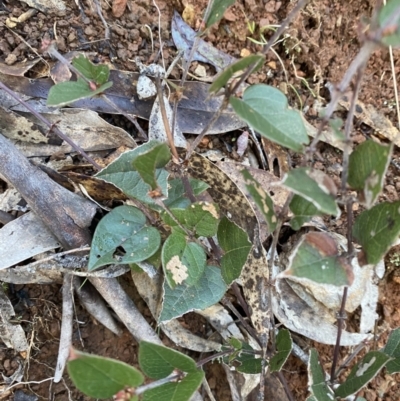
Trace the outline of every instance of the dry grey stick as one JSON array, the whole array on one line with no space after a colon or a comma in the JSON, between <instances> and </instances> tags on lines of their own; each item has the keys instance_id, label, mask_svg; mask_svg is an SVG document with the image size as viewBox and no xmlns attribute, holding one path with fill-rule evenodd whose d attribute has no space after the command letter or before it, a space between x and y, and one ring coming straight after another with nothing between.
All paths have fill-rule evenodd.
<instances>
[{"instance_id":1,"label":"dry grey stick","mask_svg":"<svg viewBox=\"0 0 400 401\"><path fill-rule=\"evenodd\" d=\"M105 279L90 277L89 280L112 308L133 336L138 342L143 340L157 344L162 345L161 341L154 330L144 318L137 308L132 300L125 292L115 278Z\"/></svg>"},{"instance_id":2,"label":"dry grey stick","mask_svg":"<svg viewBox=\"0 0 400 401\"><path fill-rule=\"evenodd\" d=\"M104 326L117 335L120 336L122 333L121 329L118 326L106 305L104 301L100 296L98 292L94 289L90 282L83 283L82 279L74 275L73 286L78 297L80 301L87 311L97 320Z\"/></svg>"},{"instance_id":3,"label":"dry grey stick","mask_svg":"<svg viewBox=\"0 0 400 401\"><path fill-rule=\"evenodd\" d=\"M67 360L68 360L69 353L72 342L72 338L73 308L73 297L72 284L73 276L66 274L63 281L62 296L63 300L62 307L62 316L61 331L59 349L58 357L54 377L54 382L57 383L61 380Z\"/></svg>"}]
</instances>

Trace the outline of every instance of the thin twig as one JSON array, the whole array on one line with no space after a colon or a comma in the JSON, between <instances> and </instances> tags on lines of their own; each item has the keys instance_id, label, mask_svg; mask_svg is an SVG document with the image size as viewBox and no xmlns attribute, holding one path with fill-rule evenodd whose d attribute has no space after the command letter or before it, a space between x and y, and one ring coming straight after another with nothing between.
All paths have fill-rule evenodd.
<instances>
[{"instance_id":1,"label":"thin twig","mask_svg":"<svg viewBox=\"0 0 400 401\"><path fill-rule=\"evenodd\" d=\"M160 110L165 130L168 141L169 146L173 155L174 163L179 164L179 159L180 161L179 155L175 146L173 133L171 130L170 125L166 111L163 92L160 78L156 76L156 85L158 98L160 106Z\"/></svg>"},{"instance_id":2,"label":"thin twig","mask_svg":"<svg viewBox=\"0 0 400 401\"><path fill-rule=\"evenodd\" d=\"M283 371L279 371L278 370L277 375L282 385L287 396L289 400L290 401L295 401L295 400L291 391L289 387L286 379L282 372Z\"/></svg>"},{"instance_id":3,"label":"thin twig","mask_svg":"<svg viewBox=\"0 0 400 401\"><path fill-rule=\"evenodd\" d=\"M357 72L357 76L356 81L355 88L352 94L350 107L348 113L345 125L345 143L343 152L342 167L342 173L341 188L342 196L345 195L347 183L349 162L349 158L351 147L351 135L353 124L354 115L356 104L358 98L358 94L360 90L363 73L365 69L366 64L364 62L359 68Z\"/></svg>"},{"instance_id":4,"label":"thin twig","mask_svg":"<svg viewBox=\"0 0 400 401\"><path fill-rule=\"evenodd\" d=\"M336 367L339 355L340 345L341 336L343 328L343 321L346 317L345 312L345 305L347 300L348 288L349 287L345 286L343 291L341 307L338 316L338 321L337 340L335 346L332 363L331 370L331 375L330 380L333 384L336 378L335 374L336 372Z\"/></svg>"},{"instance_id":5,"label":"thin twig","mask_svg":"<svg viewBox=\"0 0 400 401\"><path fill-rule=\"evenodd\" d=\"M237 318L246 330L252 335L255 340L259 343L260 347L262 347L262 345L258 338L257 334L254 328L249 325L249 324L238 311L229 300L229 299L225 297L219 302L225 306L229 308L231 311Z\"/></svg>"},{"instance_id":6,"label":"thin twig","mask_svg":"<svg viewBox=\"0 0 400 401\"><path fill-rule=\"evenodd\" d=\"M120 108L104 94L100 96L112 107L120 114L127 118L131 123L133 123L138 132L140 137L147 142L148 138L146 134L140 125L138 124L137 119L132 117Z\"/></svg>"},{"instance_id":7,"label":"thin twig","mask_svg":"<svg viewBox=\"0 0 400 401\"><path fill-rule=\"evenodd\" d=\"M96 170L101 170L101 168L80 146L76 144L67 136L55 125L45 118L26 102L19 96L10 89L3 83L0 80L0 89L3 89L8 94L24 106L28 110L39 120L43 123L56 134L67 143L84 158L93 165Z\"/></svg>"},{"instance_id":8,"label":"thin twig","mask_svg":"<svg viewBox=\"0 0 400 401\"><path fill-rule=\"evenodd\" d=\"M225 98L217 112L215 113L214 114L212 118L207 125L197 137L191 144L188 149L185 159L185 160L189 160L191 155L196 148L213 125L218 119L227 106L229 101L229 100Z\"/></svg>"}]
</instances>

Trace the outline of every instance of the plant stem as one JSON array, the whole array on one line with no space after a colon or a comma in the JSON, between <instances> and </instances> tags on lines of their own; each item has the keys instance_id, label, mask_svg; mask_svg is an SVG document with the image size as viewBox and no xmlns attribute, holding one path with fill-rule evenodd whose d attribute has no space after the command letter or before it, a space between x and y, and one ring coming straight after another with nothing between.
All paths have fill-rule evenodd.
<instances>
[{"instance_id":1,"label":"plant stem","mask_svg":"<svg viewBox=\"0 0 400 401\"><path fill-rule=\"evenodd\" d=\"M336 378L335 374L336 370L336 367L339 355L340 348L340 344L341 336L343 328L343 321L346 317L345 310L345 306L347 298L348 291L348 287L346 286L343 291L341 307L337 318L338 322L337 340L335 345L332 363L331 370L331 376L330 380L332 384L333 384Z\"/></svg>"},{"instance_id":2,"label":"plant stem","mask_svg":"<svg viewBox=\"0 0 400 401\"><path fill-rule=\"evenodd\" d=\"M165 107L163 90L162 89L161 81L159 77L156 77L156 82L157 94L160 106L160 110L165 130L169 145L173 156L173 160L175 164L179 164L180 159L176 148L174 142L174 138L173 133L171 130Z\"/></svg>"}]
</instances>

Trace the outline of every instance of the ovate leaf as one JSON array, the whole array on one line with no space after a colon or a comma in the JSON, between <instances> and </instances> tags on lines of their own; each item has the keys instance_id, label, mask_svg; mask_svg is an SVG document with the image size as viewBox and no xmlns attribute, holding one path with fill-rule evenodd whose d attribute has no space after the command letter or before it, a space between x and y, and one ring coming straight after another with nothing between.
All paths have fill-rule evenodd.
<instances>
[{"instance_id":1,"label":"ovate leaf","mask_svg":"<svg viewBox=\"0 0 400 401\"><path fill-rule=\"evenodd\" d=\"M110 398L125 387L137 387L142 384L144 379L141 373L133 367L123 362L108 358L83 353L76 350L72 350L67 366L69 374L75 386L81 391L87 395L95 399L99 398L103 399Z\"/></svg>"},{"instance_id":2,"label":"ovate leaf","mask_svg":"<svg viewBox=\"0 0 400 401\"><path fill-rule=\"evenodd\" d=\"M384 256L388 250L397 239L400 233L400 200L392 203L386 202L381 203L362 213L356 218L353 230L354 239L361 245L368 264L377 264Z\"/></svg>"},{"instance_id":3,"label":"ovate leaf","mask_svg":"<svg viewBox=\"0 0 400 401\"><path fill-rule=\"evenodd\" d=\"M351 266L349 266L345 257L339 256L337 244L329 234L320 232L311 232L304 235L299 242L290 257L288 268L277 276L281 277L285 277L298 282L310 280L318 283L339 286L348 286L352 284L354 276Z\"/></svg>"},{"instance_id":4,"label":"ovate leaf","mask_svg":"<svg viewBox=\"0 0 400 401\"><path fill-rule=\"evenodd\" d=\"M256 65L254 72L256 72L262 65L265 59L265 55L253 54L241 59L230 65L217 76L212 84L209 89L209 92L212 94L216 93L223 87L227 84L230 78L236 73L243 70L252 64Z\"/></svg>"},{"instance_id":5,"label":"ovate leaf","mask_svg":"<svg viewBox=\"0 0 400 401\"><path fill-rule=\"evenodd\" d=\"M147 259L157 251L161 242L161 238L157 229L147 225L145 215L137 208L130 206L119 206L106 215L99 223L96 228L91 248L88 266L88 270L93 270L101 266L109 264L125 264L141 262ZM123 248L124 252L116 252L119 247Z\"/></svg>"},{"instance_id":6,"label":"ovate leaf","mask_svg":"<svg viewBox=\"0 0 400 401\"><path fill-rule=\"evenodd\" d=\"M169 208L179 208L183 209L190 205L191 203L186 194L185 189L183 185L182 179L172 179L168 181L168 198L164 200L164 204ZM209 185L204 182L200 180L189 178L189 182L195 196L196 196L205 191L209 186Z\"/></svg>"},{"instance_id":7,"label":"ovate leaf","mask_svg":"<svg viewBox=\"0 0 400 401\"><path fill-rule=\"evenodd\" d=\"M211 8L210 11L209 16L206 22L206 27L208 28L221 19L226 9L235 3L235 0L212 0Z\"/></svg>"},{"instance_id":8,"label":"ovate leaf","mask_svg":"<svg viewBox=\"0 0 400 401\"><path fill-rule=\"evenodd\" d=\"M149 184L152 190L158 189L156 169L163 167L169 162L171 158L171 154L169 148L167 144L153 140L149 141L148 145L151 146L147 151L142 153L135 158L134 158L132 162L133 166L138 172L145 183Z\"/></svg>"},{"instance_id":9,"label":"ovate leaf","mask_svg":"<svg viewBox=\"0 0 400 401\"><path fill-rule=\"evenodd\" d=\"M206 266L206 255L204 249L199 245L193 242L188 242L183 234L175 232L168 237L163 246L162 251L162 263L165 276L168 283L171 288L175 288L179 284L185 283L188 286L192 286L199 280L203 273Z\"/></svg>"},{"instance_id":10,"label":"ovate leaf","mask_svg":"<svg viewBox=\"0 0 400 401\"><path fill-rule=\"evenodd\" d=\"M285 174L282 183L284 186L301 196L313 204L320 212L336 216L340 215L340 210L332 194L334 190L334 185L331 179L321 172L312 171L311 168L303 167L294 169Z\"/></svg>"},{"instance_id":11,"label":"ovate leaf","mask_svg":"<svg viewBox=\"0 0 400 401\"><path fill-rule=\"evenodd\" d=\"M285 329L281 329L276 337L276 352L270 360L269 364L271 373L280 371L287 360L292 350L292 339L289 330Z\"/></svg>"},{"instance_id":12,"label":"ovate leaf","mask_svg":"<svg viewBox=\"0 0 400 401\"><path fill-rule=\"evenodd\" d=\"M267 194L257 180L254 179L248 171L244 169L241 172L245 180L246 187L253 199L264 216L268 225L269 232L271 233L276 229L277 219L274 210L273 202L269 195Z\"/></svg>"},{"instance_id":13,"label":"ovate leaf","mask_svg":"<svg viewBox=\"0 0 400 401\"><path fill-rule=\"evenodd\" d=\"M361 200L365 204L368 209L372 207L382 190L384 179L392 154L393 144L387 145L377 143L371 140L367 140L358 146L351 154L349 160L349 166L348 185L360 192Z\"/></svg>"},{"instance_id":14,"label":"ovate leaf","mask_svg":"<svg viewBox=\"0 0 400 401\"><path fill-rule=\"evenodd\" d=\"M316 401L330 401L334 400L334 394L331 388L326 384L324 372L320 364L317 350L313 348L310 350L310 354L308 362L308 366L309 388L313 396Z\"/></svg>"},{"instance_id":15,"label":"ovate leaf","mask_svg":"<svg viewBox=\"0 0 400 401\"><path fill-rule=\"evenodd\" d=\"M400 328L397 328L390 333L389 337L385 346L382 350L384 353L392 357L400 357Z\"/></svg>"},{"instance_id":16,"label":"ovate leaf","mask_svg":"<svg viewBox=\"0 0 400 401\"><path fill-rule=\"evenodd\" d=\"M94 81L98 85L102 85L106 83L109 79L110 71L109 67L105 64L101 64L97 65L94 64L87 58L82 54L78 55L80 56L73 58L72 65L79 71L88 79Z\"/></svg>"},{"instance_id":17,"label":"ovate leaf","mask_svg":"<svg viewBox=\"0 0 400 401\"><path fill-rule=\"evenodd\" d=\"M203 371L194 371L196 372L191 372L178 382L171 382L152 389L146 391L143 395L143 401L189 401L194 393L198 388L203 380L205 375Z\"/></svg>"},{"instance_id":18,"label":"ovate leaf","mask_svg":"<svg viewBox=\"0 0 400 401\"><path fill-rule=\"evenodd\" d=\"M290 225L293 230L297 231L307 222L314 216L318 214L318 209L315 205L304 198L298 195L294 195L290 203L289 207L292 212L294 216L290 221Z\"/></svg>"},{"instance_id":19,"label":"ovate leaf","mask_svg":"<svg viewBox=\"0 0 400 401\"><path fill-rule=\"evenodd\" d=\"M355 365L346 379L335 391L335 395L339 397L344 398L356 393L375 377L391 358L391 357L380 351L371 351L366 354L359 363Z\"/></svg>"},{"instance_id":20,"label":"ovate leaf","mask_svg":"<svg viewBox=\"0 0 400 401\"><path fill-rule=\"evenodd\" d=\"M221 259L221 264L222 276L226 284L229 285L240 276L243 267L246 261L252 245L245 231L232 222L228 218L223 217L219 224L217 236L219 244L224 252L224 254Z\"/></svg>"},{"instance_id":21,"label":"ovate leaf","mask_svg":"<svg viewBox=\"0 0 400 401\"><path fill-rule=\"evenodd\" d=\"M262 359L258 356L256 357L255 351L249 344L242 342L241 351L238 355L234 360L241 364L235 368L239 372L249 374L258 374L262 372Z\"/></svg>"},{"instance_id":22,"label":"ovate leaf","mask_svg":"<svg viewBox=\"0 0 400 401\"><path fill-rule=\"evenodd\" d=\"M389 374L397 373L400 372L400 328L396 328L398 329L393 330L390 335L386 344L382 351L389 356L396 358L387 363L386 368Z\"/></svg>"},{"instance_id":23,"label":"ovate leaf","mask_svg":"<svg viewBox=\"0 0 400 401\"><path fill-rule=\"evenodd\" d=\"M102 85L94 90L90 89L89 84L81 78L76 81L62 82L55 85L50 88L48 95L46 105L52 107L59 107L64 106L76 101L83 99L89 98L101 93L112 86L113 82L108 82Z\"/></svg>"},{"instance_id":24,"label":"ovate leaf","mask_svg":"<svg viewBox=\"0 0 400 401\"><path fill-rule=\"evenodd\" d=\"M141 341L139 347L139 363L142 370L145 375L153 379L161 379L166 377L172 373L176 369L177 369L183 372L192 372L198 370L195 361L189 357L177 351L167 347L145 341Z\"/></svg>"},{"instance_id":25,"label":"ovate leaf","mask_svg":"<svg viewBox=\"0 0 400 401\"><path fill-rule=\"evenodd\" d=\"M245 90L242 100L234 97L230 97L230 103L235 111L241 119L245 121L258 132L272 141L296 151L301 152L303 149L303 145L309 144L309 139L300 114L296 111L288 108L287 100L284 94L276 88L262 84L251 86Z\"/></svg>"},{"instance_id":26,"label":"ovate leaf","mask_svg":"<svg viewBox=\"0 0 400 401\"><path fill-rule=\"evenodd\" d=\"M219 220L218 208L216 204L207 202L198 202L189 205L186 209L169 209L175 218L175 221L168 213L164 212L162 215L163 220L176 231L181 232L183 231L178 224L179 223L191 232L197 237L203 236L204 237L211 237L216 234Z\"/></svg>"},{"instance_id":27,"label":"ovate leaf","mask_svg":"<svg viewBox=\"0 0 400 401\"><path fill-rule=\"evenodd\" d=\"M225 283L221 276L221 270L213 266L207 266L203 274L197 283L191 286L184 285L178 285L173 289L164 281L164 295L162 312L159 318L159 322L167 321L180 316L190 311L197 310L202 310L219 302L225 293L227 288Z\"/></svg>"},{"instance_id":28,"label":"ovate leaf","mask_svg":"<svg viewBox=\"0 0 400 401\"><path fill-rule=\"evenodd\" d=\"M123 153L120 157L96 174L96 177L100 178L115 185L127 195L147 204L151 205L152 208L159 210L160 208L154 204L153 200L148 194L151 190L151 186L144 182L138 171L134 171L133 162L138 156L147 152L152 148L153 143L147 143L136 148L134 150ZM158 186L163 194L163 195L168 196L168 186L167 182L168 176L168 172L164 169L158 169L155 174Z\"/></svg>"}]
</instances>

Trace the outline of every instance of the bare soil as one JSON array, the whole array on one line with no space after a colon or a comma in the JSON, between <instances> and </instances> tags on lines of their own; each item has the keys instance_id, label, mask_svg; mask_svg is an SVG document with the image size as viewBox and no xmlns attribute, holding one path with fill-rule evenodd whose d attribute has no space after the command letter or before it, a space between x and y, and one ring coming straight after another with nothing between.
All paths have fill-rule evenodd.
<instances>
[{"instance_id":1,"label":"bare soil","mask_svg":"<svg viewBox=\"0 0 400 401\"><path fill-rule=\"evenodd\" d=\"M0 16L0 62L11 63L35 58L42 39L46 35L57 38L59 51L63 54L73 50L95 52L99 60L110 61L118 70L137 71L136 64L132 60L137 56L147 65L158 58L160 29L164 47L163 55L167 66L174 60L176 50L171 38L170 23L174 9L181 13L192 4L193 10L188 19L194 28L200 23L199 18L206 7L206 0L156 0L160 13L160 24L157 10L151 0L128 0L128 8L120 18L115 18L106 2L101 3L104 16L111 29L111 41L104 41L104 27L98 15L84 1L82 14L74 1L68 1L65 16L46 15L40 12L11 31L4 26L7 17L18 17L29 8L26 4L15 0L3 2L5 9ZM329 92L324 85L338 83L359 49L360 20L364 16L370 16L377 1L367 0L314 0L309 3L290 26L285 39L276 45L268 56L264 67L250 79L250 83L261 82L286 89L292 107L303 107L306 117L313 123L317 117L314 106L317 101L325 105L329 100ZM63 382L56 384L45 380L53 376L57 357L61 317L61 294L59 285L42 286L28 285L9 287L10 297L15 305L18 320L23 325L31 345L29 356L23 357L4 346L0 346L0 372L8 377L14 373L20 363L25 364L25 381L31 384L19 385L0 395L3 400L23 400L13 393L19 388L36 399L64 401L70 400L85 401L91 399L76 391L66 373ZM209 32L205 39L219 49L235 57L260 50L260 46L250 41L249 37L260 41L260 28L280 24L297 2L292 1L240 0L228 10L223 20ZM115 358L137 366L137 345L126 330L119 338L93 320L80 305L76 303L76 319L74 325L74 346L87 352ZM388 50L384 49L374 53L367 66L360 96L360 100L375 107L395 124L397 120L394 104L394 94L389 54ZM379 310L381 319L377 324L387 329L400 326L400 286L396 271L400 262L400 247L395 247L386 258L389 272L382 283ZM400 401L400 375L390 377L382 373L360 394L370 401ZM296 400L305 400L307 395L307 368L292 356L285 366L284 373ZM215 364L206 367L211 389L218 401L226 401L232 398L221 367ZM339 182L339 173L336 167L341 160L341 153L327 144L320 147L322 159L319 166ZM390 200L398 199L400 187L399 172L395 165L390 165L383 197ZM319 350L324 367L329 371L333 348L302 339L305 350L315 346ZM129 276L124 276L119 279L130 292L148 320L156 326L144 303L136 294ZM188 327L198 331L205 329L196 314L188 314L184 319ZM329 222L331 229L345 233L345 219ZM394 70L399 79L400 55L398 49L394 54ZM365 136L365 128L360 120L355 137L362 141ZM369 344L367 348L383 346L388 334L382 334L377 344ZM215 74L213 67L205 66L208 77ZM256 30L252 35L249 31L248 24L255 22ZM179 79L181 71L175 67L172 76ZM346 357L352 350L342 349L342 358ZM396 147L393 159L398 161L400 153ZM195 62L190 69L192 73L199 63ZM267 38L272 31L266 29L264 33ZM168 339L163 339L167 345L172 345ZM25 296L21 298L21 290L25 291Z\"/></svg>"}]
</instances>

